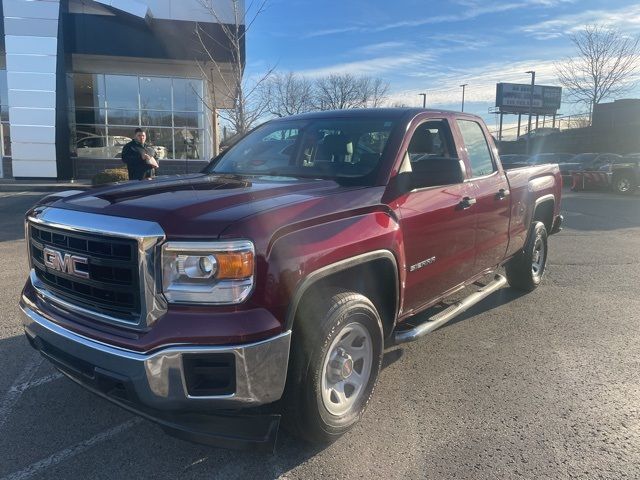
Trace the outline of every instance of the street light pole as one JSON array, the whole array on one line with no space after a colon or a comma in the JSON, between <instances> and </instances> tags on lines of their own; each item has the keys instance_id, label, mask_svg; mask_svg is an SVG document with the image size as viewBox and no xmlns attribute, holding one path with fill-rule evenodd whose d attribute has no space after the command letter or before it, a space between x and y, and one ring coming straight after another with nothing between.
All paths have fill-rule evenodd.
<instances>
[{"instance_id":1,"label":"street light pole","mask_svg":"<svg viewBox=\"0 0 640 480\"><path fill-rule=\"evenodd\" d=\"M418 93L420 94L418 95L423 97L423 108L426 108L426 93Z\"/></svg>"},{"instance_id":2,"label":"street light pole","mask_svg":"<svg viewBox=\"0 0 640 480\"><path fill-rule=\"evenodd\" d=\"M530 146L531 128L533 108L534 93L535 83L535 71L527 71L527 73L531 74L531 80L530 103L529 108L528 127L526 141L526 153L530 155Z\"/></svg>"},{"instance_id":3,"label":"street light pole","mask_svg":"<svg viewBox=\"0 0 640 480\"><path fill-rule=\"evenodd\" d=\"M463 84L459 86L462 87L462 100L461 111L464 112L465 94L465 87L469 84Z\"/></svg>"}]
</instances>

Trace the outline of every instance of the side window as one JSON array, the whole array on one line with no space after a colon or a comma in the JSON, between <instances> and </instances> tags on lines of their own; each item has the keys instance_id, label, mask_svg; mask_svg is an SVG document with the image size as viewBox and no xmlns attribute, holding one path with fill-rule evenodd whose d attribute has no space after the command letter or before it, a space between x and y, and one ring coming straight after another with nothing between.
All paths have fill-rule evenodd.
<instances>
[{"instance_id":1,"label":"side window","mask_svg":"<svg viewBox=\"0 0 640 480\"><path fill-rule=\"evenodd\" d=\"M496 170L483 130L477 122L465 120L458 120L457 123L460 129L467 151L473 177L478 177L491 174Z\"/></svg>"},{"instance_id":2,"label":"side window","mask_svg":"<svg viewBox=\"0 0 640 480\"><path fill-rule=\"evenodd\" d=\"M451 158L451 153L452 149L450 140L451 136L448 126L444 121L439 120L437 121L428 121L418 126L409 143L408 152L411 163L419 162L425 160L436 157L441 158Z\"/></svg>"}]
</instances>

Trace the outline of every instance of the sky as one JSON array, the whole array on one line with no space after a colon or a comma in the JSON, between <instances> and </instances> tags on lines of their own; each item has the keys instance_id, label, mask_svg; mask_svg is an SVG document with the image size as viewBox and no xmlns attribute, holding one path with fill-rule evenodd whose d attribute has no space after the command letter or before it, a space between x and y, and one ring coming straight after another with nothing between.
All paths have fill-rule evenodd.
<instances>
[{"instance_id":1,"label":"sky","mask_svg":"<svg viewBox=\"0 0 640 480\"><path fill-rule=\"evenodd\" d=\"M278 71L292 71L312 78L332 73L347 73L380 77L390 83L389 102L421 107L420 92L427 92L427 107L459 110L461 106L462 84L466 84L465 110L482 116L492 128L497 116L488 113L495 101L495 85L499 82L530 83L529 70L536 70L536 84L557 85L554 64L576 52L566 34L578 31L586 24L607 24L631 35L640 35L640 2L633 0L596 1L592 0L508 0L503 2L475 0L326 0L319 2L296 0L268 0L267 9L256 18L247 35L247 75L257 75L275 66ZM564 96L560 114L576 114L585 109L566 102ZM640 88L636 86L625 98L640 97ZM505 126L516 122L516 116L505 116Z\"/></svg>"}]
</instances>

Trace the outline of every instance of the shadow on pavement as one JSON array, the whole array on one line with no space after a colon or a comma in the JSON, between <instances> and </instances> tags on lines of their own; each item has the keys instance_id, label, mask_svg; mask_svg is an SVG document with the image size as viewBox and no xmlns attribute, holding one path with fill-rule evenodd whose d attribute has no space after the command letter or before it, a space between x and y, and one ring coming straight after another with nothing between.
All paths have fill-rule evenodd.
<instances>
[{"instance_id":1,"label":"shadow on pavement","mask_svg":"<svg viewBox=\"0 0 640 480\"><path fill-rule=\"evenodd\" d=\"M640 227L640 195L629 195L625 196L604 192L585 192L569 193L565 190L563 194L561 212L564 216L565 220L564 228L582 231L607 231Z\"/></svg>"},{"instance_id":2,"label":"shadow on pavement","mask_svg":"<svg viewBox=\"0 0 640 480\"><path fill-rule=\"evenodd\" d=\"M23 217L27 210L36 203L39 199L48 194L35 192L28 194L20 194L4 196L0 197L0 242L19 240L24 239L24 230Z\"/></svg>"}]
</instances>

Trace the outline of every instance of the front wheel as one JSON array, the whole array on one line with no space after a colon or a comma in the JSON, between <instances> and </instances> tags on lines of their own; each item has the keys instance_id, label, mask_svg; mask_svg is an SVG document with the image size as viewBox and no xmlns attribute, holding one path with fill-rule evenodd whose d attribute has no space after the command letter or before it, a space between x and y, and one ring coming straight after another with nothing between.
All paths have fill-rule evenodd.
<instances>
[{"instance_id":1,"label":"front wheel","mask_svg":"<svg viewBox=\"0 0 640 480\"><path fill-rule=\"evenodd\" d=\"M528 239L522 251L512 258L506 265L506 274L508 282L514 288L525 291L531 291L538 287L541 281L545 271L548 251L547 232L544 223L540 222L535 222L531 225Z\"/></svg>"},{"instance_id":2,"label":"front wheel","mask_svg":"<svg viewBox=\"0 0 640 480\"><path fill-rule=\"evenodd\" d=\"M353 427L362 416L372 395L381 366L383 350L382 324L376 309L369 299L355 292L340 291L332 294L311 297L304 302L295 324L287 391L285 395L286 403L285 424L297 435L313 443L330 443ZM324 298L324 305L315 305Z\"/></svg>"}]
</instances>

